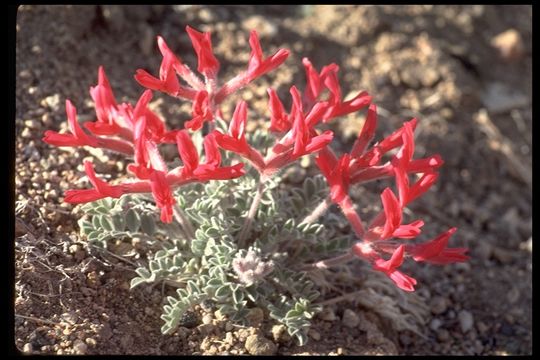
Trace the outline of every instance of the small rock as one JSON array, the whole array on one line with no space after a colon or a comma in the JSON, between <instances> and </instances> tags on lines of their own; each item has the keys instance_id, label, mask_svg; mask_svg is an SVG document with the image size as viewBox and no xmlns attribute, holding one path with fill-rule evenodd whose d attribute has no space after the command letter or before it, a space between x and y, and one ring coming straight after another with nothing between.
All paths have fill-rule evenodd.
<instances>
[{"instance_id":1,"label":"small rock","mask_svg":"<svg viewBox=\"0 0 540 360\"><path fill-rule=\"evenodd\" d=\"M211 324L213 320L213 318L212 314L205 314L202 318L202 323L205 324Z\"/></svg>"},{"instance_id":2,"label":"small rock","mask_svg":"<svg viewBox=\"0 0 540 360\"><path fill-rule=\"evenodd\" d=\"M515 335L515 331L514 327L510 324L506 322L503 322L502 326L500 328L500 333L506 336L513 336Z\"/></svg>"},{"instance_id":3,"label":"small rock","mask_svg":"<svg viewBox=\"0 0 540 360\"><path fill-rule=\"evenodd\" d=\"M82 355L86 354L88 347L82 340L78 339L74 341L73 345L73 349L76 355Z\"/></svg>"},{"instance_id":4,"label":"small rock","mask_svg":"<svg viewBox=\"0 0 540 360\"><path fill-rule=\"evenodd\" d=\"M225 335L225 340L224 338L225 343L230 345L234 345L234 338L232 332L228 331Z\"/></svg>"},{"instance_id":5,"label":"small rock","mask_svg":"<svg viewBox=\"0 0 540 360\"><path fill-rule=\"evenodd\" d=\"M435 296L430 302L430 309L433 314L438 315L443 313L447 310L448 304L448 303L447 299L440 296Z\"/></svg>"},{"instance_id":6,"label":"small rock","mask_svg":"<svg viewBox=\"0 0 540 360\"><path fill-rule=\"evenodd\" d=\"M47 107L56 112L60 110L60 95L58 94L54 94L56 95L49 96L43 99L40 104L43 107Z\"/></svg>"},{"instance_id":7,"label":"small rock","mask_svg":"<svg viewBox=\"0 0 540 360\"><path fill-rule=\"evenodd\" d=\"M442 325L442 321L440 319L436 318L434 318L430 323L430 329L434 330L432 331L437 331L440 327Z\"/></svg>"},{"instance_id":8,"label":"small rock","mask_svg":"<svg viewBox=\"0 0 540 360\"><path fill-rule=\"evenodd\" d=\"M86 344L87 344L94 347L97 343L95 339L91 338L86 338L85 340Z\"/></svg>"},{"instance_id":9,"label":"small rock","mask_svg":"<svg viewBox=\"0 0 540 360\"><path fill-rule=\"evenodd\" d=\"M515 304L519 299L521 295L519 290L517 287L513 287L506 295L506 297L509 303L511 304Z\"/></svg>"},{"instance_id":10,"label":"small rock","mask_svg":"<svg viewBox=\"0 0 540 360\"><path fill-rule=\"evenodd\" d=\"M179 326L185 327L188 328L192 328L196 327L199 323L199 319L198 314L193 311L187 311L183 313L179 322Z\"/></svg>"},{"instance_id":11,"label":"small rock","mask_svg":"<svg viewBox=\"0 0 540 360\"><path fill-rule=\"evenodd\" d=\"M25 123L25 126L31 129L39 129L41 128L41 124L36 120L30 119L29 120L25 120L24 125Z\"/></svg>"},{"instance_id":12,"label":"small rock","mask_svg":"<svg viewBox=\"0 0 540 360\"><path fill-rule=\"evenodd\" d=\"M254 334L247 337L245 344L245 348L249 354L254 355L275 355L277 352L277 347L273 342L258 334Z\"/></svg>"},{"instance_id":13,"label":"small rock","mask_svg":"<svg viewBox=\"0 0 540 360\"><path fill-rule=\"evenodd\" d=\"M309 336L316 341L319 341L321 338L321 334L317 331L313 329L310 329L308 333Z\"/></svg>"},{"instance_id":14,"label":"small rock","mask_svg":"<svg viewBox=\"0 0 540 360\"><path fill-rule=\"evenodd\" d=\"M493 250L493 257L501 263L504 264L508 264L512 261L514 257L512 252L508 250L499 247L495 247Z\"/></svg>"},{"instance_id":15,"label":"small rock","mask_svg":"<svg viewBox=\"0 0 540 360\"><path fill-rule=\"evenodd\" d=\"M484 241L483 242L479 242L475 250L476 254L480 259L484 260L488 260L491 256L493 251L493 248L488 242Z\"/></svg>"},{"instance_id":16,"label":"small rock","mask_svg":"<svg viewBox=\"0 0 540 360\"><path fill-rule=\"evenodd\" d=\"M503 60L507 62L511 62L518 61L523 58L525 51L525 47L521 35L517 30L513 29L509 29L504 32L497 35L491 41L491 45L498 51L499 55Z\"/></svg>"},{"instance_id":17,"label":"small rock","mask_svg":"<svg viewBox=\"0 0 540 360\"><path fill-rule=\"evenodd\" d=\"M210 324L202 324L198 326L197 327L197 328L200 333L201 334L205 336L208 335L216 330L216 326L214 324L208 323Z\"/></svg>"},{"instance_id":18,"label":"small rock","mask_svg":"<svg viewBox=\"0 0 540 360\"><path fill-rule=\"evenodd\" d=\"M256 327L262 323L264 319L264 313L262 309L258 308L254 308L250 309L246 317L247 321L248 321L249 325Z\"/></svg>"},{"instance_id":19,"label":"small rock","mask_svg":"<svg viewBox=\"0 0 540 360\"><path fill-rule=\"evenodd\" d=\"M437 337L439 341L444 342L448 341L450 338L450 333L445 329L440 329L437 333Z\"/></svg>"},{"instance_id":20,"label":"small rock","mask_svg":"<svg viewBox=\"0 0 540 360\"><path fill-rule=\"evenodd\" d=\"M349 328L354 328L358 325L360 320L358 316L355 312L350 309L346 309L343 314L342 319L343 325Z\"/></svg>"},{"instance_id":21,"label":"small rock","mask_svg":"<svg viewBox=\"0 0 540 360\"><path fill-rule=\"evenodd\" d=\"M134 340L132 336L128 334L125 334L120 340L120 344L123 349L127 350L131 348L133 346Z\"/></svg>"},{"instance_id":22,"label":"small rock","mask_svg":"<svg viewBox=\"0 0 540 360\"><path fill-rule=\"evenodd\" d=\"M474 321L473 316L470 312L466 310L463 310L459 312L458 317L459 322L462 333L465 333L472 329L474 325Z\"/></svg>"},{"instance_id":23,"label":"small rock","mask_svg":"<svg viewBox=\"0 0 540 360\"><path fill-rule=\"evenodd\" d=\"M254 15L246 19L242 22L242 26L246 31L250 31L256 29L258 33L261 38L268 38L272 37L276 35L278 30L277 26L266 18L258 15Z\"/></svg>"},{"instance_id":24,"label":"small rock","mask_svg":"<svg viewBox=\"0 0 540 360\"><path fill-rule=\"evenodd\" d=\"M284 340L284 334L286 334L286 326L281 324L279 325L274 325L271 330L272 336L274 340L280 342Z\"/></svg>"},{"instance_id":25,"label":"small rock","mask_svg":"<svg viewBox=\"0 0 540 360\"><path fill-rule=\"evenodd\" d=\"M198 13L200 20L201 20L206 23L211 23L215 21L214 15L206 8L201 8L203 9L199 10L199 15Z\"/></svg>"},{"instance_id":26,"label":"small rock","mask_svg":"<svg viewBox=\"0 0 540 360\"><path fill-rule=\"evenodd\" d=\"M319 314L319 318L325 321L333 322L333 321L337 320L337 317L333 309L328 307L325 307L321 313Z\"/></svg>"},{"instance_id":27,"label":"small rock","mask_svg":"<svg viewBox=\"0 0 540 360\"><path fill-rule=\"evenodd\" d=\"M225 331L229 331L233 330L234 326L233 325L230 321L227 321L225 324Z\"/></svg>"},{"instance_id":28,"label":"small rock","mask_svg":"<svg viewBox=\"0 0 540 360\"><path fill-rule=\"evenodd\" d=\"M476 325L478 332L482 335L484 335L489 329L489 327L484 323L485 322L479 321Z\"/></svg>"},{"instance_id":29,"label":"small rock","mask_svg":"<svg viewBox=\"0 0 540 360\"><path fill-rule=\"evenodd\" d=\"M24 344L22 351L25 353L32 353L33 349L33 347L31 343L28 343Z\"/></svg>"},{"instance_id":30,"label":"small rock","mask_svg":"<svg viewBox=\"0 0 540 360\"><path fill-rule=\"evenodd\" d=\"M216 310L214 313L215 318L220 321L222 321L226 319L226 317L220 310Z\"/></svg>"}]
</instances>

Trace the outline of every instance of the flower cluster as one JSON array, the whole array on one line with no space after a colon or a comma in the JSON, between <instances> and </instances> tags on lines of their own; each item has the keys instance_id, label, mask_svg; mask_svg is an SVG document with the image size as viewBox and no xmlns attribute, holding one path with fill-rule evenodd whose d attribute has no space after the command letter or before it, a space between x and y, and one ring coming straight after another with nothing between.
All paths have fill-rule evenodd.
<instances>
[{"instance_id":1,"label":"flower cluster","mask_svg":"<svg viewBox=\"0 0 540 360\"><path fill-rule=\"evenodd\" d=\"M176 212L173 190L187 183L232 179L245 175L245 162L222 167L220 148L235 154L259 172L261 185L269 178L304 155L317 154L316 163L329 184L331 201L339 206L350 223L358 239L350 253L372 262L374 269L385 273L402 289L412 291L417 281L397 270L407 255L418 261L444 264L467 260L464 248L447 248L449 237L456 231L454 227L433 240L419 244L411 244L410 240L418 236L424 223L421 219L403 225L403 209L430 188L437 179L437 170L443 163L439 155L413 160L415 119L405 123L400 129L370 147L375 134L377 119L377 110L370 95L362 91L349 100L344 101L338 78L339 67L332 63L318 71L307 58L303 59L307 82L303 93L295 86L290 87L291 107L287 112L275 89L268 88L270 121L269 128L276 138L275 144L264 154L249 144L246 138L247 103L241 100L237 103L226 133L214 129L215 120L221 118L220 104L228 97L257 78L280 66L290 54L283 48L267 58L263 54L256 31L252 31L249 38L251 52L246 70L220 85L218 78L220 63L213 52L210 33L201 33L188 26L187 31L198 59L197 75L172 52L162 37L158 36L157 41L162 57L158 78L139 68L135 75L136 81L146 88L135 105L117 102L103 68L99 67L98 84L89 90L95 105L96 121L84 123L84 129L78 124L75 106L67 99L66 108L70 134L46 131L43 141L53 145L79 147L86 146L102 148L122 153L133 158L127 169L136 179L112 185L98 178L91 162L84 162L85 170L93 189L67 190L64 201L71 203L85 203L108 197L117 198L129 193L151 193L165 223L171 222ZM397 194L388 186L381 194L383 210L365 228L349 196L349 186L380 178L395 178ZM367 108L366 121L350 152L337 157L329 146L334 137L332 131L321 131L319 124ZM191 119L184 123L185 128L169 130L161 118L148 108L153 89L192 103ZM239 247L248 248L245 240L248 234L265 186L260 185L239 238ZM160 154L160 144L176 144L182 166L170 169ZM204 139L205 158L202 162L189 132L199 131L206 126L209 130ZM409 179L410 174L422 173L421 177L412 184ZM397 149L397 153L382 164L383 157ZM386 253L392 255L387 261L381 256ZM406 239L406 244L399 243L397 239Z\"/></svg>"}]
</instances>

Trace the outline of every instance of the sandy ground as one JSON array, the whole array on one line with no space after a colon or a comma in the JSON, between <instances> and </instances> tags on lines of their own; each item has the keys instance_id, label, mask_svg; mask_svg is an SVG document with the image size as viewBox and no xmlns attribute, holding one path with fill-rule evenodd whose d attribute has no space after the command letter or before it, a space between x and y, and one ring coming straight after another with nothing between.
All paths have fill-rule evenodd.
<instances>
[{"instance_id":1,"label":"sandy ground","mask_svg":"<svg viewBox=\"0 0 540 360\"><path fill-rule=\"evenodd\" d=\"M418 117L417 155L439 153L445 161L437 187L410 208L429 225L428 236L453 226L459 227L453 245L470 247L471 262L448 267L412 266L405 268L419 280L418 296L430 311L422 337L408 331L396 332L374 313L352 301L328 306L327 315L316 320L309 345L300 349L289 342L275 341L277 354L530 354L532 350L532 178L531 174L532 12L531 6L306 6L135 6L23 6L18 11L16 61L16 133L15 344L21 351L45 354L178 354L245 353L243 343L248 335L259 331L271 337L271 322L237 331L220 327L183 329L168 337L159 334L162 290L154 288L127 289L134 267L109 254L93 252L79 236L76 222L80 215L70 205L61 203L63 192L82 177L82 160L89 155L98 159L98 173L125 173L118 156L54 148L40 141L46 129L59 129L65 121L64 101L71 98L81 114L93 114L88 88L95 83L98 65L104 65L116 95L133 102L142 90L132 77L136 69L144 68L155 74L161 58L156 50L155 35L160 34L186 63L193 65L197 62L184 29L186 24L210 32L225 79L245 66L249 52L247 39L250 29L257 28L266 54L282 46L292 51L286 66L258 81L242 95L252 101L256 110L265 111L265 89L272 84L284 92L293 83L304 84L301 58L307 55L318 68L331 62L339 64L344 91L369 90L380 109L378 134L387 134L412 116ZM189 107L157 94L154 105L172 127L189 118ZM361 120L352 115L336 124L342 145L350 144ZM350 329L342 317L355 313L361 325Z\"/></svg>"}]
</instances>

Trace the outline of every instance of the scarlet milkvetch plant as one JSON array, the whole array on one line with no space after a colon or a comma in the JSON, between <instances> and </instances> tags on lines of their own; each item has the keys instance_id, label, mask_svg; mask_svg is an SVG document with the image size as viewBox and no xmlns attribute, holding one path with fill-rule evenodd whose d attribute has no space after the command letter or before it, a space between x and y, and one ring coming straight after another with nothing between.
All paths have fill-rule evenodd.
<instances>
[{"instance_id":1,"label":"scarlet milkvetch plant","mask_svg":"<svg viewBox=\"0 0 540 360\"><path fill-rule=\"evenodd\" d=\"M79 125L75 106L67 99L66 110L70 132L62 134L49 130L42 139L51 145L102 148L126 155L132 180L106 182L96 174L92 162L86 161L83 167L93 188L66 190L64 202L83 205L86 214L78 224L90 242L107 246L110 242L136 238L146 242L148 263L142 263L130 285L163 282L178 289L175 296L168 296L164 308L162 332L171 334L182 321L183 315L204 300L213 302L220 312L241 323L251 308L258 306L268 310L270 317L286 325L290 334L304 344L311 317L322 307L316 302L320 292L310 274L314 271L344 264L356 257L367 261L375 271L383 272L401 289L413 292L416 280L398 270L407 257L419 262L445 264L467 260L465 248L448 248L449 237L457 230L453 227L432 240L413 244L425 223L420 219L404 224L403 210L433 185L443 162L439 155L414 160L414 132L418 120L410 120L393 133L370 146L376 136L377 108L364 90L346 102L343 98L336 64L327 65L318 71L307 58L302 59L307 81L303 92L295 86L290 87L291 106L288 112L274 88L268 88L268 107L270 118L268 129L247 133L248 103L239 100L229 122L225 121L220 107L227 98L256 79L283 64L290 53L284 48L265 58L255 30L249 36L251 52L246 70L221 84L219 77L220 63L213 52L210 33L201 33L188 26L187 31L198 59L197 75L172 52L162 37L156 39L163 59L157 77L142 69L136 71L135 80L146 89L135 104L117 102L103 67L98 70L98 84L90 89L96 112L96 120ZM387 186L381 194L382 210L368 223L361 219L349 194L350 186L382 178L396 185L397 192ZM367 109L366 119L350 152L338 157L330 147L334 133L321 127L337 118ZM168 129L163 120L149 108L154 90L192 103L191 118L184 122L184 129ZM282 170L305 156L316 156L316 163L322 175L306 179L300 188L280 186ZM327 211L333 203L338 205L354 232L346 233L328 216ZM164 161L160 147L165 144L177 145L178 159L171 163ZM423 174L413 183L409 177L417 174Z\"/></svg>"}]
</instances>

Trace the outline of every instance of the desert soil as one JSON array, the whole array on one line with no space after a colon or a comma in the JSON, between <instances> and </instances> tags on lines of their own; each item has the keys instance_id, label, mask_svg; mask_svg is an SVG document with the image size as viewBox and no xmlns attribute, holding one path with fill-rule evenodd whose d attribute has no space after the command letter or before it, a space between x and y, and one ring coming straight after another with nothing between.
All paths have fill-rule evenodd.
<instances>
[{"instance_id":1,"label":"desert soil","mask_svg":"<svg viewBox=\"0 0 540 360\"><path fill-rule=\"evenodd\" d=\"M272 354L530 354L532 350L532 134L532 8L528 6L312 6L33 6L20 6L17 19L16 69L15 254L15 345L24 353L50 354L248 354L247 338L259 337ZM93 157L100 174L125 174L125 164L119 156L95 151L52 148L41 141L45 130L65 128L64 101L69 97L85 121L94 113L87 89L96 82L98 65L104 65L118 99L134 102L143 89L132 79L136 69L144 68L156 74L161 59L154 38L160 33L179 56L195 69L196 59L184 29L186 25L210 32L224 80L246 65L249 52L248 31L257 28L266 55L281 47L292 50L285 67L259 80L241 95L264 112L267 86L278 86L283 95L291 84L304 85L301 57L309 57L318 69L332 62L338 63L344 93L367 89L380 109L378 135L388 134L405 120L418 117L416 156L439 153L445 161L437 186L410 208L428 224L430 236L456 225L459 230L452 240L454 246L470 247L470 262L446 267L412 266L406 268L419 282L417 296L429 309L422 336L409 331L396 331L375 313L352 300L331 304L315 322L308 346L300 348L284 338L264 315L247 328L237 328L203 310L171 336L160 335L162 296L161 287L141 287L129 291L134 265L115 254L95 251L78 234L77 219L83 214L62 201L64 190L81 185L83 158ZM155 93L153 105L173 128L189 118L189 106ZM340 143L349 146L364 116L352 115L335 123Z\"/></svg>"}]
</instances>

